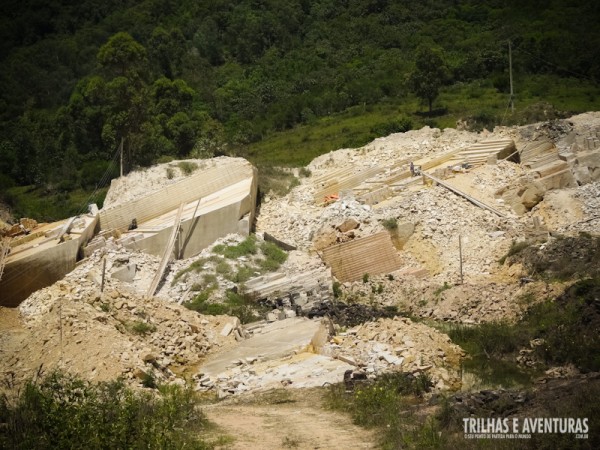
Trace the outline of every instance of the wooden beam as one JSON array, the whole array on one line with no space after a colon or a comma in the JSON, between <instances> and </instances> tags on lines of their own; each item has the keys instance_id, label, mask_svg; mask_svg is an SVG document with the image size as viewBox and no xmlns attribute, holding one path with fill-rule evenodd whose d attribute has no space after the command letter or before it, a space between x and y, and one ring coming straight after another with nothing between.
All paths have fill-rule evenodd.
<instances>
[{"instance_id":1,"label":"wooden beam","mask_svg":"<svg viewBox=\"0 0 600 450\"><path fill-rule=\"evenodd\" d=\"M182 214L185 203L181 203L178 210L177 214L175 218L173 229L164 253L162 258L157 272L147 292L147 296L153 296L159 284L168 263L170 259L173 249L179 230L181 219Z\"/></svg>"},{"instance_id":2,"label":"wooden beam","mask_svg":"<svg viewBox=\"0 0 600 450\"><path fill-rule=\"evenodd\" d=\"M507 218L507 216L499 211L469 195L433 176L425 173L422 173L423 176L430 179L434 182L451 191L458 195L463 197L472 203L484 209L486 209L503 218Z\"/></svg>"}]
</instances>

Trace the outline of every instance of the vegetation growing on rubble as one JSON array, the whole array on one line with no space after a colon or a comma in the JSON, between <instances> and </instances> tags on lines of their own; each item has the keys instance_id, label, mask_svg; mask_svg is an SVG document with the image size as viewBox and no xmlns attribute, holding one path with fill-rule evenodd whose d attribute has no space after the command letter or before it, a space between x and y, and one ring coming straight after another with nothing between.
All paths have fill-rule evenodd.
<instances>
[{"instance_id":1,"label":"vegetation growing on rubble","mask_svg":"<svg viewBox=\"0 0 600 450\"><path fill-rule=\"evenodd\" d=\"M198 169L198 164L197 164L193 162L185 161L181 161L177 164L180 169L184 175L188 176L192 174L194 171Z\"/></svg>"},{"instance_id":2,"label":"vegetation growing on rubble","mask_svg":"<svg viewBox=\"0 0 600 450\"><path fill-rule=\"evenodd\" d=\"M54 372L38 380L32 380L14 397L4 394L0 398L0 447L17 449L82 448L91 449L122 448L140 449L144 448L195 449L206 449L211 447L199 438L209 423L196 406L195 394L191 388L174 385L160 386L156 392L134 392L119 381L94 384L70 375Z\"/></svg>"},{"instance_id":3,"label":"vegetation growing on rubble","mask_svg":"<svg viewBox=\"0 0 600 450\"><path fill-rule=\"evenodd\" d=\"M507 386L529 384L531 376L549 367L560 365L572 364L583 372L600 371L600 356L597 351L600 346L600 311L597 305L597 299L600 292L600 278L582 280L575 283L560 296L553 300L549 300L530 306L520 321L515 324L504 322L494 322L475 325L458 325L450 326L447 331L453 342L465 349L471 358L464 362L464 369L474 373L485 383ZM515 363L521 348L530 353L534 371Z\"/></svg>"},{"instance_id":4,"label":"vegetation growing on rubble","mask_svg":"<svg viewBox=\"0 0 600 450\"><path fill-rule=\"evenodd\" d=\"M508 258L517 254L529 246L531 243L527 241L513 241L507 253L497 261L501 265L503 265L507 259Z\"/></svg>"},{"instance_id":5,"label":"vegetation growing on rubble","mask_svg":"<svg viewBox=\"0 0 600 450\"><path fill-rule=\"evenodd\" d=\"M203 314L212 315L229 315L238 317L241 323L246 324L260 319L260 307L250 297L230 291L227 292L225 300L221 302L210 302L209 299L212 290L208 289L200 293L190 301L184 303L185 307Z\"/></svg>"},{"instance_id":6,"label":"vegetation growing on rubble","mask_svg":"<svg viewBox=\"0 0 600 450\"><path fill-rule=\"evenodd\" d=\"M382 432L381 443L384 448L399 448L398 445L403 441L402 437L397 435L397 431L401 430L401 424L406 421L406 416L400 412L415 403L415 399L429 391L432 385L428 376L424 373L414 376L400 372L396 372L381 375L374 381L353 382L350 386L345 383L332 384L325 393L325 403L328 408L343 411L350 414L356 424L371 428L380 428Z\"/></svg>"},{"instance_id":7,"label":"vegetation growing on rubble","mask_svg":"<svg viewBox=\"0 0 600 450\"><path fill-rule=\"evenodd\" d=\"M226 314L237 316L244 324L259 318L260 307L248 297L229 291L224 301L218 301L210 297L219 289L218 275L236 284L240 287L243 283L260 274L277 270L287 260L288 254L275 244L267 241L258 242L255 235L250 235L241 242L233 245L218 244L213 247L213 251L218 254L204 258L200 258L176 274L172 282L172 286L192 272L198 273L204 271L201 282L194 283L191 290L197 293L194 298L184 303L186 307L200 313L213 315ZM243 261L235 261L243 257Z\"/></svg>"}]
</instances>

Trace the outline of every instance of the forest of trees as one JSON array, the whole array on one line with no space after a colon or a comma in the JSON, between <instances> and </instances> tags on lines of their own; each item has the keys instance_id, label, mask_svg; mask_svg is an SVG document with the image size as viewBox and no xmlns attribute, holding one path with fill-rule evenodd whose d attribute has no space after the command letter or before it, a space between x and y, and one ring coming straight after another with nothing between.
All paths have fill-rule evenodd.
<instances>
[{"instance_id":1,"label":"forest of trees","mask_svg":"<svg viewBox=\"0 0 600 450\"><path fill-rule=\"evenodd\" d=\"M50 190L92 189L102 177L123 138L127 168L149 165L164 157L202 156L234 152L243 155L245 146L279 132L358 105L373 105L394 99L400 102L410 94L423 100L423 110L431 110L441 87L486 78L500 91L508 93L507 42L512 42L515 69L522 72L543 73L595 83L600 79L600 4L584 0L492 0L487 2L444 0L400 1L378 0L235 0L194 1L190 0L83 0L77 3L64 0L9 0L0 5L0 191L16 185L46 186Z\"/></svg>"}]
</instances>

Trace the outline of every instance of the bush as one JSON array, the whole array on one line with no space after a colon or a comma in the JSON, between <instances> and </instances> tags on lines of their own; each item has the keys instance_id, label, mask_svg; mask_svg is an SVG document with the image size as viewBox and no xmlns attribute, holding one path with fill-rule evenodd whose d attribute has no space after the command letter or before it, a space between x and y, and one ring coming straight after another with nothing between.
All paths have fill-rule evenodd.
<instances>
[{"instance_id":1,"label":"bush","mask_svg":"<svg viewBox=\"0 0 600 450\"><path fill-rule=\"evenodd\" d=\"M179 161L178 166L184 175L188 176L192 174L198 167L198 166L199 165L194 162L184 161Z\"/></svg>"},{"instance_id":2,"label":"bush","mask_svg":"<svg viewBox=\"0 0 600 450\"><path fill-rule=\"evenodd\" d=\"M299 176L305 178L309 177L313 174L312 173L309 168L303 167L299 169Z\"/></svg>"},{"instance_id":3,"label":"bush","mask_svg":"<svg viewBox=\"0 0 600 450\"><path fill-rule=\"evenodd\" d=\"M337 281L335 281L332 286L334 298L338 298L341 297L342 293L341 287L341 283Z\"/></svg>"},{"instance_id":4,"label":"bush","mask_svg":"<svg viewBox=\"0 0 600 450\"><path fill-rule=\"evenodd\" d=\"M213 315L230 315L238 317L243 324L251 322L260 319L257 313L257 306L249 297L238 294L231 291L227 292L225 301L221 303L217 303L207 302L214 288L203 291L192 300L184 303L185 307L202 314Z\"/></svg>"},{"instance_id":5,"label":"bush","mask_svg":"<svg viewBox=\"0 0 600 450\"><path fill-rule=\"evenodd\" d=\"M382 224L385 229L389 231L393 231L397 230L398 226L397 219L395 218L389 218L382 221Z\"/></svg>"},{"instance_id":6,"label":"bush","mask_svg":"<svg viewBox=\"0 0 600 450\"><path fill-rule=\"evenodd\" d=\"M156 164L163 164L168 163L174 160L174 159L172 156L168 155L163 155L156 159L155 165Z\"/></svg>"},{"instance_id":7,"label":"bush","mask_svg":"<svg viewBox=\"0 0 600 450\"><path fill-rule=\"evenodd\" d=\"M498 261L500 265L503 265L506 260L506 259L519 253L526 248L529 247L530 243L526 241L523 241L519 242L513 241L506 255L504 256Z\"/></svg>"},{"instance_id":8,"label":"bush","mask_svg":"<svg viewBox=\"0 0 600 450\"><path fill-rule=\"evenodd\" d=\"M434 294L437 298L442 292L446 290L451 289L451 286L445 281L443 285L435 290L434 293Z\"/></svg>"},{"instance_id":9,"label":"bush","mask_svg":"<svg viewBox=\"0 0 600 450\"><path fill-rule=\"evenodd\" d=\"M92 449L121 448L126 449L160 448L179 449L186 448L203 449L210 448L197 437L208 422L195 406L196 401L193 389L176 386L164 386L159 388L158 395L131 391L121 382L114 382L93 384L70 375L54 372L41 380L28 382L16 398L10 399L6 394L0 397L0 448L29 449L68 449L81 448Z\"/></svg>"},{"instance_id":10,"label":"bush","mask_svg":"<svg viewBox=\"0 0 600 450\"><path fill-rule=\"evenodd\" d=\"M448 334L452 341L459 345L472 355L501 356L516 352L521 346L529 344L529 334L522 328L506 322L490 322L474 326L462 325L455 325L449 329Z\"/></svg>"},{"instance_id":11,"label":"bush","mask_svg":"<svg viewBox=\"0 0 600 450\"><path fill-rule=\"evenodd\" d=\"M140 321L136 321L131 323L130 323L128 327L130 331L136 334L145 335L152 332L156 331L156 327L155 325Z\"/></svg>"}]
</instances>

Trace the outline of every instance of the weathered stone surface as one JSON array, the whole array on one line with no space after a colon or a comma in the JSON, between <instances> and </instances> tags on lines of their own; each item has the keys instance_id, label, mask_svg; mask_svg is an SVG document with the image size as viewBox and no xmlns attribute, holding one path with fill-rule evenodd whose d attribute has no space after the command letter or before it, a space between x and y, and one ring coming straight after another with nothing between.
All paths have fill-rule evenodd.
<instances>
[{"instance_id":1,"label":"weathered stone surface","mask_svg":"<svg viewBox=\"0 0 600 450\"><path fill-rule=\"evenodd\" d=\"M521 196L521 202L525 208L529 210L539 203L543 198L545 190L539 183L529 183Z\"/></svg>"},{"instance_id":2,"label":"weathered stone surface","mask_svg":"<svg viewBox=\"0 0 600 450\"><path fill-rule=\"evenodd\" d=\"M360 222L359 222L353 218L348 218L341 223L336 227L339 232L345 233L351 230L353 230L359 227L360 226Z\"/></svg>"}]
</instances>

